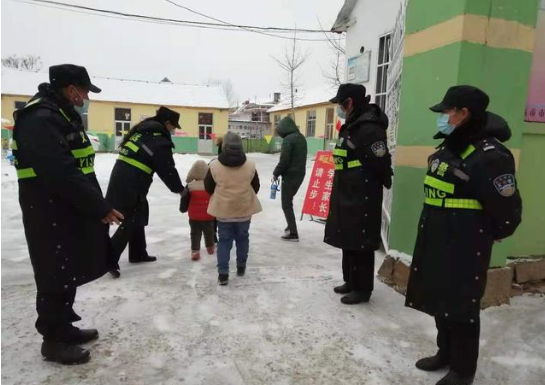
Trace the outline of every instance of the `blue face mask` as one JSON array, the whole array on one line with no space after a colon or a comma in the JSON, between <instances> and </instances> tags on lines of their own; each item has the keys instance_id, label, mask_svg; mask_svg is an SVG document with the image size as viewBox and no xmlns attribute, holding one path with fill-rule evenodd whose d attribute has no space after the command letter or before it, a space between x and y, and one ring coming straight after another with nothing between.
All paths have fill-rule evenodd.
<instances>
[{"instance_id":1,"label":"blue face mask","mask_svg":"<svg viewBox=\"0 0 545 385\"><path fill-rule=\"evenodd\" d=\"M336 113L338 117L342 119L346 119L346 112L342 109L340 105L337 105L336 108Z\"/></svg>"},{"instance_id":2,"label":"blue face mask","mask_svg":"<svg viewBox=\"0 0 545 385\"><path fill-rule=\"evenodd\" d=\"M82 106L78 106L74 105L74 108L82 117L88 113L89 104L89 100L87 99L83 99L83 104Z\"/></svg>"},{"instance_id":3,"label":"blue face mask","mask_svg":"<svg viewBox=\"0 0 545 385\"><path fill-rule=\"evenodd\" d=\"M449 135L455 130L456 126L456 125L449 124L450 115L448 114L443 113L438 116L437 121L437 127L438 131L448 136Z\"/></svg>"}]
</instances>

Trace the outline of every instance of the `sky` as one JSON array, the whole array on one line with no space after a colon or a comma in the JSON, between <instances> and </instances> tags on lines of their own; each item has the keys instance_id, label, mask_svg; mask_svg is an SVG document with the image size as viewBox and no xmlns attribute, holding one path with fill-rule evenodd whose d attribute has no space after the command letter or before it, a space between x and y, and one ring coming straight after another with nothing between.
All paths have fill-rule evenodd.
<instances>
[{"instance_id":1,"label":"sky","mask_svg":"<svg viewBox=\"0 0 545 385\"><path fill-rule=\"evenodd\" d=\"M286 93L282 86L284 74L271 56L279 56L292 41L253 33L191 28L110 18L44 7L15 0L2 0L1 56L34 54L41 57L45 71L48 66L61 63L72 63L84 65L92 76L96 76L159 81L165 76L175 83L204 84L210 79L230 79L239 102L267 97L274 92ZM210 16L235 24L320 29L319 20L324 29L330 29L345 0L174 0L178 3ZM62 2L124 12L167 18L213 22L161 0L57 0ZM298 46L310 55L301 72L302 88L310 89L322 87L327 81L322 74L328 70L333 55L326 41L314 42L299 41ZM306 34L299 37L325 40L324 34Z\"/></svg>"}]
</instances>

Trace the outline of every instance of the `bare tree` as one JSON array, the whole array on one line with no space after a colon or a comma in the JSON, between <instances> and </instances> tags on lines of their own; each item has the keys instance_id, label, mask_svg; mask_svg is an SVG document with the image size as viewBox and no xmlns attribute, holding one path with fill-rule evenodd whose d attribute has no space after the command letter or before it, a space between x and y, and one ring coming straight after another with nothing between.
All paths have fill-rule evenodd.
<instances>
[{"instance_id":1,"label":"bare tree","mask_svg":"<svg viewBox=\"0 0 545 385\"><path fill-rule=\"evenodd\" d=\"M296 95L301 84L299 76L299 71L310 55L310 53L301 51L297 44L296 31L295 31L291 47L287 46L284 50L282 57L278 58L273 57L274 60L285 73L286 77L286 81L281 83L288 92L290 99L291 109L294 117L295 103L298 97Z\"/></svg>"},{"instance_id":2,"label":"bare tree","mask_svg":"<svg viewBox=\"0 0 545 385\"><path fill-rule=\"evenodd\" d=\"M346 57L346 53L345 49L342 44L341 39L334 39L330 37L329 33L324 30L324 35L328 42L328 46L332 54L328 64L328 68L325 70L322 69L322 74L326 80L330 83L332 87L337 87L344 82L345 70L346 66L345 61ZM321 27L319 28L323 30L322 24L318 18L318 22Z\"/></svg>"},{"instance_id":3,"label":"bare tree","mask_svg":"<svg viewBox=\"0 0 545 385\"><path fill-rule=\"evenodd\" d=\"M234 90L234 87L230 79L226 79L222 80L219 79L209 78L207 82L207 85L221 86L224 93L226 97L230 107L234 107L235 106L237 102L237 98L236 94Z\"/></svg>"},{"instance_id":4,"label":"bare tree","mask_svg":"<svg viewBox=\"0 0 545 385\"><path fill-rule=\"evenodd\" d=\"M30 55L22 56L12 55L1 59L2 65L4 67L10 68L21 69L31 71L39 71L42 67L42 62L39 56Z\"/></svg>"}]
</instances>

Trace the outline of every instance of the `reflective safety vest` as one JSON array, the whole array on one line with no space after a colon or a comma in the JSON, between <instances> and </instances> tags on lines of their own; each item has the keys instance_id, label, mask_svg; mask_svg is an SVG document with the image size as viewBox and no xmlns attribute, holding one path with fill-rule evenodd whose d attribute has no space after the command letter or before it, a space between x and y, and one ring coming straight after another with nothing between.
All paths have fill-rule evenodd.
<instances>
[{"instance_id":1,"label":"reflective safety vest","mask_svg":"<svg viewBox=\"0 0 545 385\"><path fill-rule=\"evenodd\" d=\"M77 160L77 167L81 170L83 174L90 174L95 172L94 168L95 152L89 139L85 131L82 126L78 125L78 131L70 133L66 136L72 155ZM13 138L11 146L15 160L14 162L17 172L18 179L21 180L35 178L39 176L32 167L27 167L18 161L18 155L19 149L17 141ZM41 97L26 104L23 109L38 105L41 101ZM68 115L59 107L59 111L66 120L72 125L72 121Z\"/></svg>"},{"instance_id":2,"label":"reflective safety vest","mask_svg":"<svg viewBox=\"0 0 545 385\"><path fill-rule=\"evenodd\" d=\"M351 140L344 137L340 137L335 148L333 151L333 155L335 166L335 170L339 171L344 170L357 168L361 168L362 164L356 157L350 146L355 146L349 141Z\"/></svg>"},{"instance_id":3,"label":"reflective safety vest","mask_svg":"<svg viewBox=\"0 0 545 385\"><path fill-rule=\"evenodd\" d=\"M470 178L463 170L459 168L460 163L476 151L476 147L470 144L459 156L458 161L451 159L443 159L440 155L436 157L434 156L442 152L440 151L430 157L430 163L427 174L424 180L425 205L448 209L459 209L482 210L483 208L480 202L464 193L461 185Z\"/></svg>"},{"instance_id":4,"label":"reflective safety vest","mask_svg":"<svg viewBox=\"0 0 545 385\"><path fill-rule=\"evenodd\" d=\"M119 150L119 155L118 160L126 163L150 175L154 173L152 162L153 152L143 141L144 136L149 134L143 134L137 132L130 136L128 140ZM152 136L161 136L161 133L153 133Z\"/></svg>"}]
</instances>

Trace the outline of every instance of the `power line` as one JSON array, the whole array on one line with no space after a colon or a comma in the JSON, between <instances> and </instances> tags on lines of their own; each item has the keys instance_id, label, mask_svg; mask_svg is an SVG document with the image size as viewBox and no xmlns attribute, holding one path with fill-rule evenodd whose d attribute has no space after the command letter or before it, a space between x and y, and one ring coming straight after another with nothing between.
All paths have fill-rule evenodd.
<instances>
[{"instance_id":1,"label":"power line","mask_svg":"<svg viewBox=\"0 0 545 385\"><path fill-rule=\"evenodd\" d=\"M12 1L75 12L80 13L97 16L153 23L180 26L208 29L231 31L246 31L263 34L267 36L291 40L295 38L289 37L276 35L252 30L252 28L263 29L275 28L278 33L295 31L299 31L305 33L323 33L323 30L300 30L276 27L258 27L230 24L226 22L219 23L201 22L186 20L163 18L138 14L134 14L71 4L47 0L10 0ZM328 41L325 39L316 39L296 38L294 39L304 41ZM172 4L179 6L179 4L173 3Z\"/></svg>"}]
</instances>

